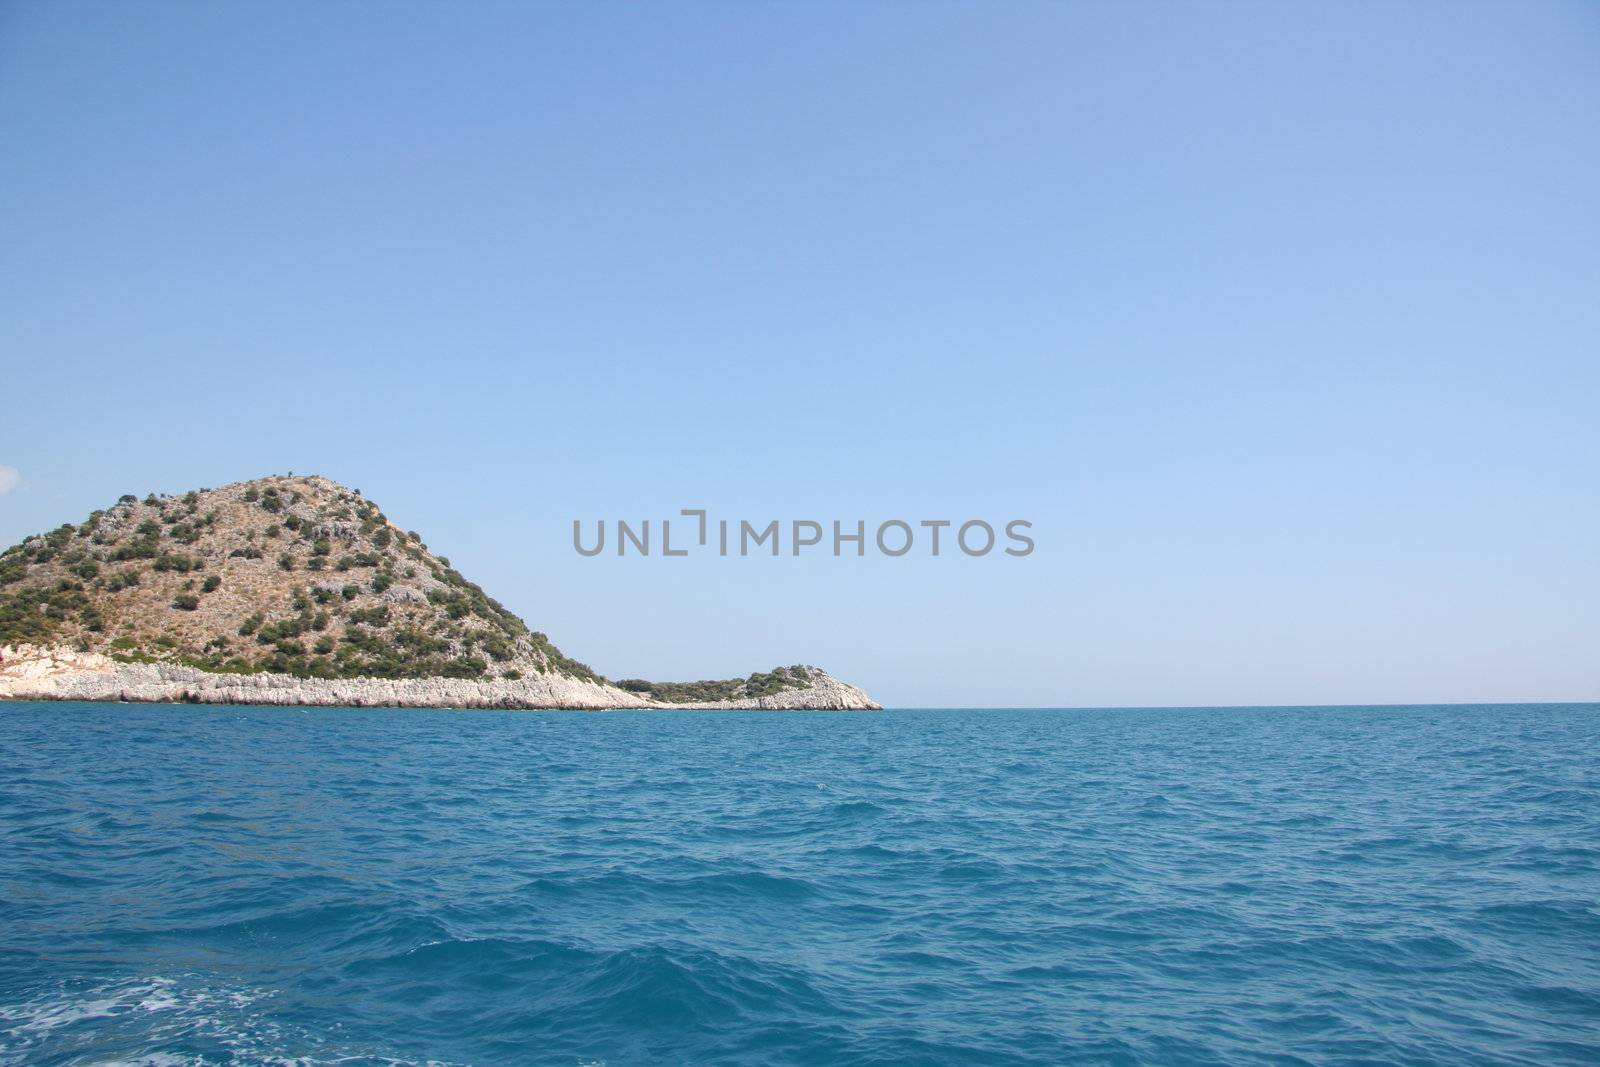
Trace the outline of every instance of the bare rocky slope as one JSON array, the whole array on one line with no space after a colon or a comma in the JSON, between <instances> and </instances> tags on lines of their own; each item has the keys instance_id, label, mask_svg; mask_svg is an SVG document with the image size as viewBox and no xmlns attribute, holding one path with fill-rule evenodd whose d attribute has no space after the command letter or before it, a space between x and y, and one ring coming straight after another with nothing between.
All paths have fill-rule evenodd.
<instances>
[{"instance_id":1,"label":"bare rocky slope","mask_svg":"<svg viewBox=\"0 0 1600 1067\"><path fill-rule=\"evenodd\" d=\"M26 540L0 554L0 698L363 706L544 708L628 708L673 707L873 709L871 698L814 667L797 665L728 680L664 683L632 679L614 684L562 652L427 548L417 533L401 530L359 492L317 476L267 478L173 496L126 497L84 520Z\"/></svg>"}]
</instances>

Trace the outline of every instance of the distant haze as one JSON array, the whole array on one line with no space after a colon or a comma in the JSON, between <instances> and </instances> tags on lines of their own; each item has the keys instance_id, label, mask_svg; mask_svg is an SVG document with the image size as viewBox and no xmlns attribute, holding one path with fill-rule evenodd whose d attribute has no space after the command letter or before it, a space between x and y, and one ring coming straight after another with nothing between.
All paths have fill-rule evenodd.
<instances>
[{"instance_id":1,"label":"distant haze","mask_svg":"<svg viewBox=\"0 0 1600 1067\"><path fill-rule=\"evenodd\" d=\"M717 678L793 662L815 663L891 705L1204 704L1600 699L1600 9L1580 3L1401 5L540 5L10 4L0 15L0 542L8 544L136 492L188 490L293 469L354 485L569 653L612 677ZM1031 519L1030 556L581 558L571 547L571 520L657 518L688 507L749 520Z\"/></svg>"}]
</instances>

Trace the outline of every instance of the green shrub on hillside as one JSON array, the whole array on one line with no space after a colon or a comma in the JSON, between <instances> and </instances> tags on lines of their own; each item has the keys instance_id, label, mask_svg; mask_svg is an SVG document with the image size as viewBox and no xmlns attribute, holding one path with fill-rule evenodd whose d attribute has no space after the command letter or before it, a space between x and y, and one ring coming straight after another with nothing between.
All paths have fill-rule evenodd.
<instances>
[{"instance_id":1,"label":"green shrub on hillside","mask_svg":"<svg viewBox=\"0 0 1600 1067\"><path fill-rule=\"evenodd\" d=\"M501 662L511 659L513 655L513 649L509 640L503 635L488 631L478 631L471 640L475 643L494 660Z\"/></svg>"},{"instance_id":2,"label":"green shrub on hillside","mask_svg":"<svg viewBox=\"0 0 1600 1067\"><path fill-rule=\"evenodd\" d=\"M135 539L128 544L119 546L107 557L110 561L119 562L142 559L155 559L159 553L159 542L154 536L142 536Z\"/></svg>"},{"instance_id":3,"label":"green shrub on hillside","mask_svg":"<svg viewBox=\"0 0 1600 1067\"><path fill-rule=\"evenodd\" d=\"M377 606L368 608L351 610L347 616L348 620L353 623L369 625L375 627L383 627L388 626L391 620L390 609L386 606Z\"/></svg>"},{"instance_id":4,"label":"green shrub on hillside","mask_svg":"<svg viewBox=\"0 0 1600 1067\"><path fill-rule=\"evenodd\" d=\"M569 676L604 684L605 679L585 664L566 656L550 642L547 636L541 632L530 632L527 637L535 650L542 656L548 669Z\"/></svg>"},{"instance_id":5,"label":"green shrub on hillside","mask_svg":"<svg viewBox=\"0 0 1600 1067\"><path fill-rule=\"evenodd\" d=\"M85 603L74 597L72 591L59 589L52 591L37 587L25 587L10 594L0 596L0 644L24 642L46 643L56 628L56 624L65 619L68 613L80 609Z\"/></svg>"}]
</instances>

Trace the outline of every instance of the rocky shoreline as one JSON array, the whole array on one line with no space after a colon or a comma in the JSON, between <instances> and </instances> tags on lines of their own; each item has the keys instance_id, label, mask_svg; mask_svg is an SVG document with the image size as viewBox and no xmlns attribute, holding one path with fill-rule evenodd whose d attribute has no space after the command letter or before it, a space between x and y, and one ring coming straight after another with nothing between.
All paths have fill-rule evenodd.
<instances>
[{"instance_id":1,"label":"rocky shoreline","mask_svg":"<svg viewBox=\"0 0 1600 1067\"><path fill-rule=\"evenodd\" d=\"M556 674L519 679L474 680L447 678L390 679L380 678L319 679L272 673L236 674L215 673L180 664L156 662L122 662L100 654L49 646L0 646L0 700L178 703L287 706L534 710L545 709L605 710L620 709L877 710L881 707L862 691L818 670L811 687L788 689L762 697L709 703L671 704L649 701L614 686Z\"/></svg>"}]
</instances>

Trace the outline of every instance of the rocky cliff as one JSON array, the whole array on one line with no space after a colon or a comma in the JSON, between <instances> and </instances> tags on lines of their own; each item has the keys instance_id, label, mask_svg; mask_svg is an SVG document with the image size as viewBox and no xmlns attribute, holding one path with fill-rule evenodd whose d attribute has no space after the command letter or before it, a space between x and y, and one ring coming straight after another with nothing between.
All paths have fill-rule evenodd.
<instances>
[{"instance_id":1,"label":"rocky cliff","mask_svg":"<svg viewBox=\"0 0 1600 1067\"><path fill-rule=\"evenodd\" d=\"M724 681L665 683L629 680L616 685L567 655L428 549L418 534L402 530L357 491L315 476L267 478L173 496L123 497L114 505L0 552L0 698L427 707L576 708L718 707L876 709L867 695L814 667L799 665Z\"/></svg>"},{"instance_id":2,"label":"rocky cliff","mask_svg":"<svg viewBox=\"0 0 1600 1067\"><path fill-rule=\"evenodd\" d=\"M553 674L521 679L399 678L312 678L266 672L244 674L211 672L174 662L125 662L95 653L47 646L0 646L0 699L377 707L533 709L624 709L628 708L876 710L878 706L864 692L816 669L811 686L787 688L764 696L715 701L670 703L639 696L605 683Z\"/></svg>"}]
</instances>

